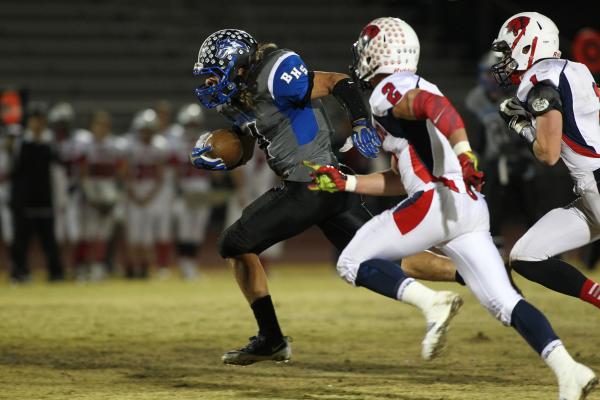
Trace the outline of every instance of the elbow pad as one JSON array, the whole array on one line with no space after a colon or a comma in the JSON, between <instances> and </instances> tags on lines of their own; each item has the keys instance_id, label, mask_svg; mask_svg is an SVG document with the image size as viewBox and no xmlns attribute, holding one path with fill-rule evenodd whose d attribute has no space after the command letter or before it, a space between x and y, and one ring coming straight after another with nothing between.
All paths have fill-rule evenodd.
<instances>
[{"instance_id":1,"label":"elbow pad","mask_svg":"<svg viewBox=\"0 0 600 400\"><path fill-rule=\"evenodd\" d=\"M420 90L415 97L413 101L413 113L416 118L420 120L429 119L444 136L449 137L452 133L458 129L464 128L464 123L461 117L446 97L433 94L424 90Z\"/></svg>"}]
</instances>

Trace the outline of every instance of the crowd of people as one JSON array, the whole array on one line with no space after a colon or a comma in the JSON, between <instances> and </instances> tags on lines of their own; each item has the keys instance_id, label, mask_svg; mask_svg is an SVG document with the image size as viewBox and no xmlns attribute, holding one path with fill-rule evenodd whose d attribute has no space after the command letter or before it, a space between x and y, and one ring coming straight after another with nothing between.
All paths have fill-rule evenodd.
<instances>
[{"instance_id":1,"label":"crowd of people","mask_svg":"<svg viewBox=\"0 0 600 400\"><path fill-rule=\"evenodd\" d=\"M229 174L211 174L193 167L188 160L189 152L204 128L204 113L198 104L186 104L175 114L167 101L161 101L154 107L139 111L133 118L129 132L119 135L113 133L110 114L102 109L94 112L86 130L76 127L75 111L69 103L58 103L49 108L44 103L32 102L27 106L25 127L13 126L0 137L0 204L1 238L9 252L10 280L16 284L31 280L30 256L32 237L38 236L44 254L50 282L68 279L99 281L110 275L122 275L128 278L146 278L154 265L160 278L172 274L172 265L177 265L182 279L194 279L198 277L199 250L205 237L212 208L223 204L226 208L226 220L233 220L247 203L274 183L275 178L259 153L246 169ZM274 248L270 254L277 255L281 248Z\"/></svg>"}]
</instances>

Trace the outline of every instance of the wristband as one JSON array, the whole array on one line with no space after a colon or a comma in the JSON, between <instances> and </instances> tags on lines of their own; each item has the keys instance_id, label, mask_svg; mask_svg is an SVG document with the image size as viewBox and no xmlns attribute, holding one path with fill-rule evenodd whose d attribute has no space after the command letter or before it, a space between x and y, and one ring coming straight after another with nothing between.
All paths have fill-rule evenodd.
<instances>
[{"instance_id":1,"label":"wristband","mask_svg":"<svg viewBox=\"0 0 600 400\"><path fill-rule=\"evenodd\" d=\"M356 191L357 185L357 177L354 175L347 175L347 178L345 187L345 191L349 192L353 192Z\"/></svg>"},{"instance_id":2,"label":"wristband","mask_svg":"<svg viewBox=\"0 0 600 400\"><path fill-rule=\"evenodd\" d=\"M457 143L453 146L453 150L457 156L458 155L470 151L472 151L470 144L467 140L465 140Z\"/></svg>"}]
</instances>

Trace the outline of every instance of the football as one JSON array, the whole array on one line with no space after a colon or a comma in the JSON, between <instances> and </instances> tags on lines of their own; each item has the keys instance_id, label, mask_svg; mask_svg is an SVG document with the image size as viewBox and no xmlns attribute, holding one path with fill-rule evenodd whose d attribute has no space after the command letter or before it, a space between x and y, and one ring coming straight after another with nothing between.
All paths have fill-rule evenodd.
<instances>
[{"instance_id":1,"label":"football","mask_svg":"<svg viewBox=\"0 0 600 400\"><path fill-rule=\"evenodd\" d=\"M226 129L220 129L210 132L205 144L212 146L212 150L206 154L210 157L215 158L220 158L224 161L225 165L229 168L236 166L240 161L243 155L242 143L236 134Z\"/></svg>"}]
</instances>

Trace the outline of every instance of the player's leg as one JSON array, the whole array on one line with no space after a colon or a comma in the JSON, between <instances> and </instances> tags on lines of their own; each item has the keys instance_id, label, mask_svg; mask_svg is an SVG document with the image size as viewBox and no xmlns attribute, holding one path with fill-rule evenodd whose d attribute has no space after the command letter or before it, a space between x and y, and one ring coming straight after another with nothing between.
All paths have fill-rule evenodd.
<instances>
[{"instance_id":1,"label":"player's leg","mask_svg":"<svg viewBox=\"0 0 600 400\"><path fill-rule=\"evenodd\" d=\"M328 218L327 220L319 224L320 228L326 236L339 251L342 251L354 236L358 229L371 219L372 215L364 205L360 196L353 194L345 193L340 195L335 201L339 203L339 198L343 198L346 203L346 207L340 213ZM403 259L401 267L405 274L413 278L417 279L433 281L455 281L461 284L464 284L452 262L448 257L438 255L431 252L423 252L418 254L412 255Z\"/></svg>"},{"instance_id":2,"label":"player's leg","mask_svg":"<svg viewBox=\"0 0 600 400\"><path fill-rule=\"evenodd\" d=\"M342 252L337 263L338 272L348 282L356 286L361 286L392 299L402 301L417 307L423 312L427 321L428 329L423 342L422 356L426 359L434 358L444 347L448 323L459 309L462 301L458 295L450 292L436 292L417 282L405 274L395 261L420 252L446 239L448 233L443 227L443 219L438 195L434 190L416 195L402 203L395 210L387 210L374 217L361 228Z\"/></svg>"},{"instance_id":3,"label":"player's leg","mask_svg":"<svg viewBox=\"0 0 600 400\"><path fill-rule=\"evenodd\" d=\"M590 242L594 234L587 217L582 210L583 205L581 198L568 207L553 209L545 215L525 233L514 246L510 254L510 264L512 269L528 279L560 293L579 298L600 308L600 289L598 283L589 279L577 269L564 261L553 257L566 251L580 247Z\"/></svg>"},{"instance_id":4,"label":"player's leg","mask_svg":"<svg viewBox=\"0 0 600 400\"><path fill-rule=\"evenodd\" d=\"M233 267L236 281L251 307L258 325L259 332L248 345L238 350L230 351L223 356L223 362L230 364L245 365L264 360L288 360L291 356L290 347L279 326L267 283L267 277L258 257L260 253L272 245L302 232L321 219L327 205L323 200L325 194L309 192L304 183L286 182L282 186L268 191L244 209L241 218L223 232L219 239L219 250L221 255Z\"/></svg>"},{"instance_id":5,"label":"player's leg","mask_svg":"<svg viewBox=\"0 0 600 400\"><path fill-rule=\"evenodd\" d=\"M574 361L567 351L544 315L520 296L511 285L503 263L489 232L477 231L460 236L452 240L441 248L451 257L466 283L481 303L496 318L506 325L511 325L544 360L558 378L561 399L580 399L582 394L590 390L598 381L590 369Z\"/></svg>"}]
</instances>

